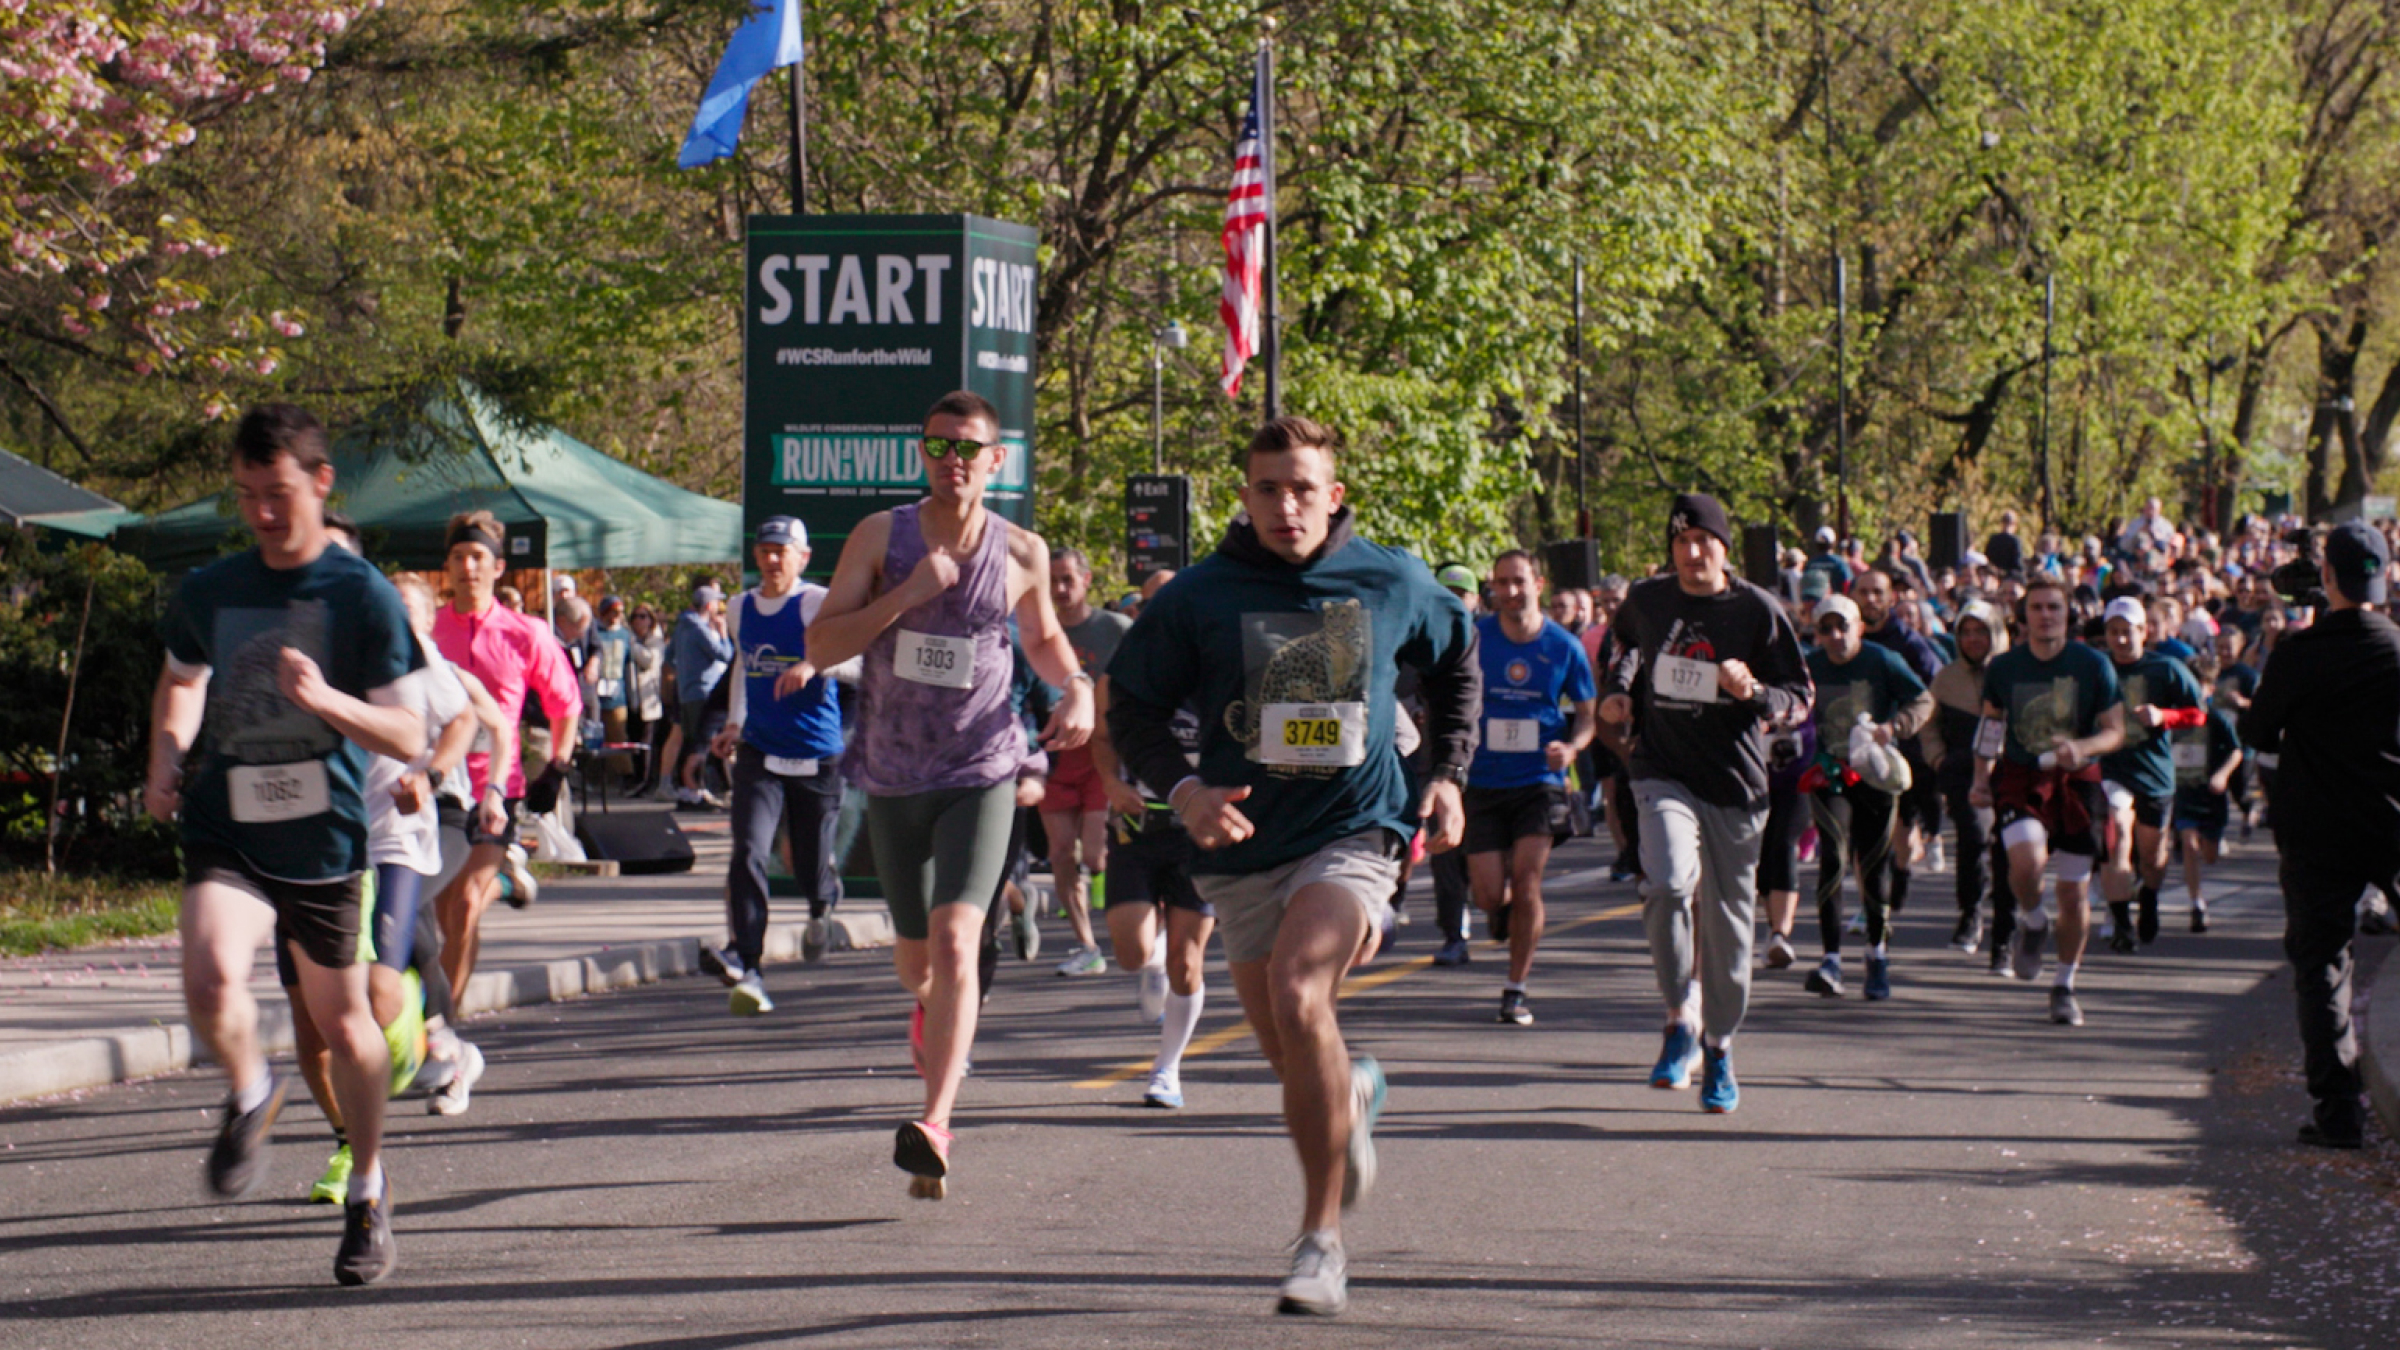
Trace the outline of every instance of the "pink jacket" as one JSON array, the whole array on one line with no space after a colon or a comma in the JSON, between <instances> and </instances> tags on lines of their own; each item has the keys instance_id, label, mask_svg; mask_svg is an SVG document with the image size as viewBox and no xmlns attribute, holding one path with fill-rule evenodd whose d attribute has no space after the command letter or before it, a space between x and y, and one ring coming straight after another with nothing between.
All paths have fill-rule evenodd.
<instances>
[{"instance_id":1,"label":"pink jacket","mask_svg":"<svg viewBox=\"0 0 2400 1350\"><path fill-rule=\"evenodd\" d=\"M582 704L578 679L547 624L494 603L477 615L460 615L453 606L443 606L435 615L434 634L437 647L452 664L479 677L512 728L519 722L529 692L537 695L547 716L573 724L580 718ZM488 780L489 753L476 749L465 760L471 783L479 798ZM503 785L503 795L512 800L524 794L524 780L520 758Z\"/></svg>"}]
</instances>

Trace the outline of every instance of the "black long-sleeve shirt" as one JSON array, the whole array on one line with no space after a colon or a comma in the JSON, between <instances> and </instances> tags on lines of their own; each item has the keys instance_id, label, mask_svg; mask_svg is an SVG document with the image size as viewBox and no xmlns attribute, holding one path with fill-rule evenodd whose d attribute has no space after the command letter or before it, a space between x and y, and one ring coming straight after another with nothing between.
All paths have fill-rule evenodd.
<instances>
[{"instance_id":1,"label":"black long-sleeve shirt","mask_svg":"<svg viewBox=\"0 0 2400 1350\"><path fill-rule=\"evenodd\" d=\"M2278 756L2273 817L2279 851L2304 849L2389 868L2400 866L2400 628L2382 614L2360 608L2330 612L2309 628L2285 634L2238 724L2243 742Z\"/></svg>"},{"instance_id":2,"label":"black long-sleeve shirt","mask_svg":"<svg viewBox=\"0 0 2400 1350\"><path fill-rule=\"evenodd\" d=\"M1727 590L1703 597L1686 593L1673 575L1646 579L1632 587L1610 627L1615 656L1602 674L1602 696L1629 694L1634 699L1636 741L1630 763L1633 778L1672 779L1710 805L1758 808L1766 803L1768 788L1766 726L1770 721L1789 726L1807 718L1814 692L1796 632L1784 611L1765 590L1729 576ZM1744 662L1760 685L1755 698L1738 703L1715 686L1715 666L1730 659Z\"/></svg>"}]
</instances>

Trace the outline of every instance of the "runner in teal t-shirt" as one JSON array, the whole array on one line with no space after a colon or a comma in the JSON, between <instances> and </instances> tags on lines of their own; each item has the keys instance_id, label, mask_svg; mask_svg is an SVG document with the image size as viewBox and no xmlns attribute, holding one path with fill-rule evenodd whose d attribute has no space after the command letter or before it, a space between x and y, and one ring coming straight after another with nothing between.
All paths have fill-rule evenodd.
<instances>
[{"instance_id":1,"label":"runner in teal t-shirt","mask_svg":"<svg viewBox=\"0 0 2400 1350\"><path fill-rule=\"evenodd\" d=\"M2103 759L2104 785L2113 825L2102 883L2112 920L2111 951L2129 955L2157 937L2159 891L2165 879L2176 778L2168 736L2175 730L2201 725L2205 692L2187 665L2162 651L2145 649L2149 621L2142 605L2132 597L2121 597L2108 605L2105 620L2106 644L2126 709L2124 746ZM2133 912L2138 897L2139 919Z\"/></svg>"},{"instance_id":2,"label":"runner in teal t-shirt","mask_svg":"<svg viewBox=\"0 0 2400 1350\"><path fill-rule=\"evenodd\" d=\"M1560 625L1542 616L1542 578L1530 553L1511 549L1494 560L1488 581L1495 611L1477 620L1478 654L1483 676L1479 744L1463 796L1466 819L1464 839L1474 900L1507 936L1511 957L1497 1020L1504 1024L1531 1025L1525 985L1546 920L1540 884L1553 845L1567 836L1566 770L1596 733L1596 682L1582 645ZM1561 701L1574 707L1572 730Z\"/></svg>"},{"instance_id":3,"label":"runner in teal t-shirt","mask_svg":"<svg viewBox=\"0 0 2400 1350\"><path fill-rule=\"evenodd\" d=\"M233 1087L207 1169L213 1189L227 1198L247 1194L263 1176L263 1153L286 1090L266 1062L247 985L258 949L272 939L289 947L305 1007L333 1050L332 1082L355 1157L335 1275L342 1284L369 1284L389 1273L395 1258L380 1149L388 1074L387 1052L359 954L369 822L361 791L368 753L412 761L426 746L427 730L396 684L424 664L397 593L370 565L330 544L323 507L335 479L321 426L298 408L272 404L247 414L236 433L232 473L240 511L258 546L188 576L163 624L168 654L155 697L145 806L161 820L181 814L186 869L182 919L186 1009Z\"/></svg>"}]
</instances>

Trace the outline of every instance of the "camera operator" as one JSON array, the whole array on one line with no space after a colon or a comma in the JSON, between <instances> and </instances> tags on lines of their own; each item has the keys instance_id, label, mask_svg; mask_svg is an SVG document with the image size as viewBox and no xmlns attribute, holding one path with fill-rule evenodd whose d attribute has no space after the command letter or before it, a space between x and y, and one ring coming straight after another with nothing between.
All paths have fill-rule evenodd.
<instances>
[{"instance_id":1,"label":"camera operator","mask_svg":"<svg viewBox=\"0 0 2400 1350\"><path fill-rule=\"evenodd\" d=\"M2314 578L2323 588L2323 615L2308 629L2291 633L2281 644L2239 726L2245 742L2280 755L2273 817L2287 917L2285 951L2294 966L2307 1087L2314 1101L2313 1118L2298 1131L2301 1143L2330 1148L2361 1148L2364 1118L2351 1005L2356 905L2365 887L2391 883L2400 872L2400 627L2369 607L2386 602L2387 545L2379 534L2361 522L2346 522L2328 532ZM2291 595L2310 581L2289 564L2276 573L2278 588Z\"/></svg>"}]
</instances>

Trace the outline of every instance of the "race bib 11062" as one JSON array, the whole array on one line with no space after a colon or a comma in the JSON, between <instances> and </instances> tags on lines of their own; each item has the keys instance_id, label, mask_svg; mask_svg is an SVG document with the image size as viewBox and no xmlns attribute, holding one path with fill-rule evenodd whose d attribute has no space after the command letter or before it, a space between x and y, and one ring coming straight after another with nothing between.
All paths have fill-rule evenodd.
<instances>
[{"instance_id":1,"label":"race bib 11062","mask_svg":"<svg viewBox=\"0 0 2400 1350\"><path fill-rule=\"evenodd\" d=\"M1492 718L1484 722L1484 749L1499 753L1537 752L1541 749L1541 727L1538 720L1529 718L1513 719Z\"/></svg>"},{"instance_id":2,"label":"race bib 11062","mask_svg":"<svg viewBox=\"0 0 2400 1350\"><path fill-rule=\"evenodd\" d=\"M962 690L970 688L973 682L974 642L972 638L924 634L904 629L899 631L894 660L895 671L900 677L917 683Z\"/></svg>"},{"instance_id":3,"label":"race bib 11062","mask_svg":"<svg viewBox=\"0 0 2400 1350\"><path fill-rule=\"evenodd\" d=\"M231 814L236 822L246 824L280 823L324 813L331 809L328 775L324 764L315 760L284 764L234 766L227 771Z\"/></svg>"},{"instance_id":4,"label":"race bib 11062","mask_svg":"<svg viewBox=\"0 0 2400 1350\"><path fill-rule=\"evenodd\" d=\"M1263 708L1258 751L1261 761L1271 765L1326 767L1352 767L1364 762L1366 750L1367 706L1362 701L1319 704L1269 703Z\"/></svg>"},{"instance_id":5,"label":"race bib 11062","mask_svg":"<svg viewBox=\"0 0 2400 1350\"><path fill-rule=\"evenodd\" d=\"M1657 699L1689 703L1714 703L1719 701L1718 666L1714 663L1660 653L1653 664L1653 693Z\"/></svg>"}]
</instances>

